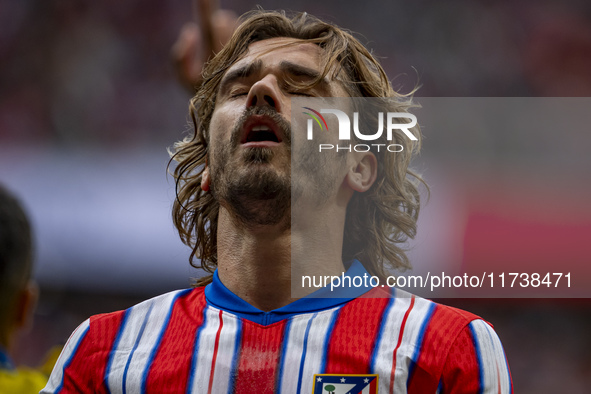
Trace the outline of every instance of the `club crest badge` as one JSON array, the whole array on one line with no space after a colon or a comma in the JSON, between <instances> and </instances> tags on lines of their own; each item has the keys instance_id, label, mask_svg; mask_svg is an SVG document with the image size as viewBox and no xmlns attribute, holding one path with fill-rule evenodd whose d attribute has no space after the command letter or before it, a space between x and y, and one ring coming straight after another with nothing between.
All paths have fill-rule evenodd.
<instances>
[{"instance_id":1,"label":"club crest badge","mask_svg":"<svg viewBox=\"0 0 591 394\"><path fill-rule=\"evenodd\" d=\"M313 394L378 394L378 374L314 374Z\"/></svg>"}]
</instances>

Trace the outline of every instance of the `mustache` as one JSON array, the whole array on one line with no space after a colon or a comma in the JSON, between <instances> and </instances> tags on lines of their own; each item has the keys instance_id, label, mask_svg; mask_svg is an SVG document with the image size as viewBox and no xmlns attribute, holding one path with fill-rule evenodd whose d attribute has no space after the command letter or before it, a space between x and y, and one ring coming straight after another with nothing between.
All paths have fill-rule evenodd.
<instances>
[{"instance_id":1,"label":"mustache","mask_svg":"<svg viewBox=\"0 0 591 394\"><path fill-rule=\"evenodd\" d=\"M239 144L240 135L245 123L251 116L258 115L263 115L268 117L278 126L282 133L282 137L283 141L289 149L291 146L291 122L287 120L273 108L269 106L262 106L260 107L251 107L246 109L240 117L232 131L231 136L231 141L230 141L232 148L236 148Z\"/></svg>"}]
</instances>

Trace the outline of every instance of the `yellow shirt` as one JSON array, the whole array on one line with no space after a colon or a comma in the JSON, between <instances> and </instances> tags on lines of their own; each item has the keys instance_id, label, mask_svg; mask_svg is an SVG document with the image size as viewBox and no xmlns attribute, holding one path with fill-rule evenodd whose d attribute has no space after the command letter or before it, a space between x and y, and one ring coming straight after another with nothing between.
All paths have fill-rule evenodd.
<instances>
[{"instance_id":1,"label":"yellow shirt","mask_svg":"<svg viewBox=\"0 0 591 394\"><path fill-rule=\"evenodd\" d=\"M41 389L46 385L48 376L36 370L28 368L17 368L12 370L0 369L0 393L5 394L26 394L33 393L38 394Z\"/></svg>"},{"instance_id":2,"label":"yellow shirt","mask_svg":"<svg viewBox=\"0 0 591 394\"><path fill-rule=\"evenodd\" d=\"M0 348L0 394L26 394L33 393L38 394L45 386L52 369L61 351L61 346L56 346L49 351L45 359L44 363L39 369L35 369L24 367L15 368L7 354Z\"/></svg>"}]
</instances>

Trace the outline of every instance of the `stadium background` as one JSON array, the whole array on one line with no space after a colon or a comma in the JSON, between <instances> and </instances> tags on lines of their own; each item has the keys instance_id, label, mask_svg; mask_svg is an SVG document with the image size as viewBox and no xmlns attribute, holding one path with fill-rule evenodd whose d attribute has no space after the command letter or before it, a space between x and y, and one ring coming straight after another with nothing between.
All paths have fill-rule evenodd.
<instances>
[{"instance_id":1,"label":"stadium background","mask_svg":"<svg viewBox=\"0 0 591 394\"><path fill-rule=\"evenodd\" d=\"M196 274L187 263L187 251L177 238L168 215L175 188L166 174L167 148L187 131L187 94L176 80L169 53L182 24L192 19L191 2L184 0L137 0L92 2L87 0L1 0L0 15L0 181L19 194L31 214L36 233L37 257L36 275L42 290L34 328L20 339L17 362L34 365L51 345L63 340L88 315L125 308L145 298L190 284L188 278ZM256 2L222 1L222 5L240 14L260 4L263 8L305 10L359 33L361 38L378 55L395 85L404 92L422 84L418 97L591 97L591 5L585 1L363 1L262 1ZM589 184L591 136L589 127L525 137L513 130L450 136L427 132L424 152L416 163L433 187L433 198L424 213L412 260L419 265L437 259L468 267L511 266L507 261L519 261L518 270L558 270L565 261L591 264L591 189ZM591 303L589 299L458 299L441 301L475 312L493 323L504 343L517 393L584 393L591 384Z\"/></svg>"}]
</instances>

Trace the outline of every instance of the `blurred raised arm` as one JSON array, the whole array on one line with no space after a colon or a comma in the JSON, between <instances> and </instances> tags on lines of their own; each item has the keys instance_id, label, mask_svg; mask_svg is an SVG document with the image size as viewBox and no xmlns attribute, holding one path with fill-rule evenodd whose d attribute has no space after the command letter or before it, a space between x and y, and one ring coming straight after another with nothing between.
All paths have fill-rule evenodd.
<instances>
[{"instance_id":1,"label":"blurred raised arm","mask_svg":"<svg viewBox=\"0 0 591 394\"><path fill-rule=\"evenodd\" d=\"M227 43L235 29L238 17L234 11L219 8L219 0L193 0L193 8L196 22L188 22L181 29L179 35L171 51L172 57L180 82L193 94L202 81L202 71L205 63Z\"/></svg>"}]
</instances>

